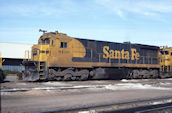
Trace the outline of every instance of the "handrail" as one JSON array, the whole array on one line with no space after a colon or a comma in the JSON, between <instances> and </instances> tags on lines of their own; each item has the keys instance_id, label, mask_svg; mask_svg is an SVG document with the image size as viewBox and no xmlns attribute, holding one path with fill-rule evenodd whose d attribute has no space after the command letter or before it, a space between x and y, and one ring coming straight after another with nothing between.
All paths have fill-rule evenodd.
<instances>
[{"instance_id":1,"label":"handrail","mask_svg":"<svg viewBox=\"0 0 172 113\"><path fill-rule=\"evenodd\" d=\"M31 58L30 59L31 53L29 50L25 50L24 61L29 61Z\"/></svg>"}]
</instances>

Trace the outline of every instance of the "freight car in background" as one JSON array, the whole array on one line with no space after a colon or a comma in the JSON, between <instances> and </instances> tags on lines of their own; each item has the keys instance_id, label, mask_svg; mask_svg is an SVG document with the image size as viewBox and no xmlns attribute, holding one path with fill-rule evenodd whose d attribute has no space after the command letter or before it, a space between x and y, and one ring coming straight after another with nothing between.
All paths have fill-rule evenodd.
<instances>
[{"instance_id":1,"label":"freight car in background","mask_svg":"<svg viewBox=\"0 0 172 113\"><path fill-rule=\"evenodd\" d=\"M27 81L48 80L76 80L99 79L120 79L127 78L125 79L160 78L163 74L167 73L166 68L166 63L163 61L166 55L160 55L160 49L158 46L154 46L138 44L134 44L126 42L125 43L121 43L102 41L83 39L71 37L57 31L55 32L48 32L50 33L43 32L43 35L39 39L37 45L32 46L32 55L31 59L27 61L23 61L23 65L24 69L22 75L23 73L23 79ZM169 66L172 65L172 58L169 58L170 61ZM171 72L171 66L170 68L167 75L171 76L169 73ZM161 54L165 50L161 50ZM160 66L160 58L162 62Z\"/></svg>"}]
</instances>

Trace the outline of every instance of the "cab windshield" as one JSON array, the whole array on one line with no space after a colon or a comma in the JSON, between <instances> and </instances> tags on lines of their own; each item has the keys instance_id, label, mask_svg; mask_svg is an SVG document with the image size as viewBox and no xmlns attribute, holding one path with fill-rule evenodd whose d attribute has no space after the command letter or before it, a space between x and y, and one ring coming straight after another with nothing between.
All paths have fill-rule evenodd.
<instances>
[{"instance_id":1,"label":"cab windshield","mask_svg":"<svg viewBox=\"0 0 172 113\"><path fill-rule=\"evenodd\" d=\"M167 51L165 51L164 54L167 55L170 53Z\"/></svg>"},{"instance_id":2,"label":"cab windshield","mask_svg":"<svg viewBox=\"0 0 172 113\"><path fill-rule=\"evenodd\" d=\"M43 40L42 38L41 43L42 44L50 44L50 40L49 39Z\"/></svg>"},{"instance_id":3,"label":"cab windshield","mask_svg":"<svg viewBox=\"0 0 172 113\"><path fill-rule=\"evenodd\" d=\"M160 51L161 55L168 55L170 53L167 51Z\"/></svg>"}]
</instances>

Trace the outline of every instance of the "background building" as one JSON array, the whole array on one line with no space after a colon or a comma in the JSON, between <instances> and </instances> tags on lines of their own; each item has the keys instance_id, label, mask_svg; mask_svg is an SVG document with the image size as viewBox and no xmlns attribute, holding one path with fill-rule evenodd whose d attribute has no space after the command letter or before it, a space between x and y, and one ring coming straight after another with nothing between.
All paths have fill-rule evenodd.
<instances>
[{"instance_id":1,"label":"background building","mask_svg":"<svg viewBox=\"0 0 172 113\"><path fill-rule=\"evenodd\" d=\"M22 63L22 61L31 57L31 48L33 44L16 43L10 42L0 42L0 50L2 59L6 59L5 60L2 64L2 69L4 70L17 71L21 72L22 70L22 68L20 64Z\"/></svg>"}]
</instances>

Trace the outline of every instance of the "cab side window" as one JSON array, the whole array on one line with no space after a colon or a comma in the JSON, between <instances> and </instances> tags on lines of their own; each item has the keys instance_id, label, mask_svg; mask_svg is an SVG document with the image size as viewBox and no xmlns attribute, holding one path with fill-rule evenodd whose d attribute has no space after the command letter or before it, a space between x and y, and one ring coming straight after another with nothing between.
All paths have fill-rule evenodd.
<instances>
[{"instance_id":1,"label":"cab side window","mask_svg":"<svg viewBox=\"0 0 172 113\"><path fill-rule=\"evenodd\" d=\"M60 48L67 48L67 42L61 42L60 44Z\"/></svg>"},{"instance_id":2,"label":"cab side window","mask_svg":"<svg viewBox=\"0 0 172 113\"><path fill-rule=\"evenodd\" d=\"M50 44L50 40L45 40L46 45L47 44Z\"/></svg>"},{"instance_id":3,"label":"cab side window","mask_svg":"<svg viewBox=\"0 0 172 113\"><path fill-rule=\"evenodd\" d=\"M53 47L53 43L54 43L52 39L52 43L51 43Z\"/></svg>"},{"instance_id":4,"label":"cab side window","mask_svg":"<svg viewBox=\"0 0 172 113\"><path fill-rule=\"evenodd\" d=\"M40 43L45 44L45 40L41 40L42 42Z\"/></svg>"},{"instance_id":5,"label":"cab side window","mask_svg":"<svg viewBox=\"0 0 172 113\"><path fill-rule=\"evenodd\" d=\"M41 40L41 43L44 44L50 44L50 40Z\"/></svg>"}]
</instances>

